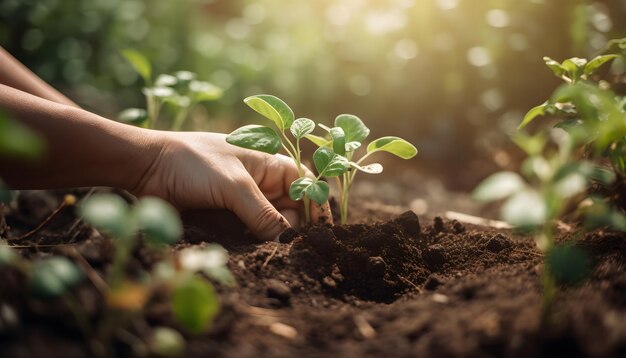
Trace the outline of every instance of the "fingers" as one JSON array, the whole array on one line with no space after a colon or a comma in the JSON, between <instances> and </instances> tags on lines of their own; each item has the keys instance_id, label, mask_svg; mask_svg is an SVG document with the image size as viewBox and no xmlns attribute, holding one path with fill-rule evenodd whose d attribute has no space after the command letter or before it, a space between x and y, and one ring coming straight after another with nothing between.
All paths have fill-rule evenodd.
<instances>
[{"instance_id":1,"label":"fingers","mask_svg":"<svg viewBox=\"0 0 626 358\"><path fill-rule=\"evenodd\" d=\"M260 190L256 185L253 179L247 175L241 174L245 179L240 179L233 189L233 193L237 193L230 205L232 210L244 223L254 235L263 240L274 240L285 230L291 227L288 220L268 201ZM293 221L294 219L292 213L287 213Z\"/></svg>"}]
</instances>

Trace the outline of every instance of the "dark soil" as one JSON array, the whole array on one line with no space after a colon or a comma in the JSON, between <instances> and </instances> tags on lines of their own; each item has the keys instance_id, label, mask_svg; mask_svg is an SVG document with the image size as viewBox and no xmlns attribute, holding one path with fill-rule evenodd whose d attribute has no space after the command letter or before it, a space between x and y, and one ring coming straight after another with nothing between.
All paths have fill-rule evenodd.
<instances>
[{"instance_id":1,"label":"dark soil","mask_svg":"<svg viewBox=\"0 0 626 358\"><path fill-rule=\"evenodd\" d=\"M189 336L186 356L193 357L499 357L567 356L626 357L626 238L625 234L600 231L578 236L573 231L560 233L559 241L571 240L588 253L593 263L592 275L578 287L560 287L551 321L541 323L541 283L542 257L532 238L507 231L469 225L436 217L417 217L412 211L393 216L383 208L375 210L362 199L353 201L352 222L371 222L371 217L384 220L373 223L342 226L315 227L283 235L280 242L255 243L231 214L223 212L186 213L186 236L176 249L215 241L225 245L232 255L229 264L239 283L233 288L218 286L222 302L222 310L211 330L202 336ZM39 301L28 296L23 277L12 269L0 267L0 357L80 357L90 356L64 302ZM112 254L112 243L86 225L76 221L70 209L66 210L37 234L21 244L24 257L36 259L52 253L85 259L97 271L105 270ZM7 228L0 227L7 237L18 237L39 224L56 206L64 193L36 192L24 194L6 213ZM139 337L145 337L155 325L174 325L165 300L156 297L143 314L133 318L128 331ZM75 291L92 320L98 319L104 300L88 282ZM146 248L138 247L128 271L131 275L151 266L160 257ZM132 356L132 343L119 334L113 347L119 356Z\"/></svg>"}]
</instances>

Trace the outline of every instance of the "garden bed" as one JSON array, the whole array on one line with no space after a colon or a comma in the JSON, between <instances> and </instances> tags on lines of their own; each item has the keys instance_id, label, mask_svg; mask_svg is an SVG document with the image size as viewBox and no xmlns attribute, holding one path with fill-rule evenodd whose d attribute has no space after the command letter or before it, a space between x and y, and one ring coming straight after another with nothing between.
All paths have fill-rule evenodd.
<instances>
[{"instance_id":1,"label":"garden bed","mask_svg":"<svg viewBox=\"0 0 626 358\"><path fill-rule=\"evenodd\" d=\"M255 357L332 356L378 357L383 356L514 356L579 356L616 357L626 355L626 242L623 234L597 231L578 238L576 245L588 251L593 263L592 276L580 286L560 289L551 321L543 325L541 319L541 279L542 257L531 236L517 235L511 231L471 225L427 215L417 216L409 211L397 214L408 207L401 197L384 202L357 195L352 204L352 222L365 224L313 228L281 237L281 242L254 243L236 219L224 212L186 214L186 236L176 249L217 241L230 251L229 266L238 281L235 288L218 286L223 308L211 330L202 336L188 336L187 356ZM20 316L17 325L3 311L0 323L0 357L60 356L69 357L89 356L80 333L62 301L52 302L29 298L22 276L12 269L1 268L0 302L11 307ZM21 254L32 259L51 252L69 256L80 263L82 259L97 271L104 269L112 253L110 242L85 224L76 222L71 210L67 210L24 244ZM28 193L6 215L10 237L19 236L35 226L48 215L63 193ZM154 325L174 325L166 302L157 297L144 314L134 318L128 329L132 337L147 336ZM104 300L87 280L76 292L87 313L93 318L98 316ZM128 269L130 274L153 264L159 256L140 246L134 253L134 259ZM115 347L120 356L132 356L132 339L118 334ZM574 232L563 229L557 241L574 239ZM366 188L356 186L355 193L366 193ZM458 200L450 200L453 208Z\"/></svg>"}]
</instances>

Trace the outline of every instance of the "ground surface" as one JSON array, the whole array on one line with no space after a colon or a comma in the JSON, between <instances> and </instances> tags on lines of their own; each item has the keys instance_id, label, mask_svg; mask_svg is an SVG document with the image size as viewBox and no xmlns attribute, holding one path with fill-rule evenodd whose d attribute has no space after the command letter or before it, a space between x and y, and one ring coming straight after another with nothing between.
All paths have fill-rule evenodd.
<instances>
[{"instance_id":1,"label":"ground surface","mask_svg":"<svg viewBox=\"0 0 626 358\"><path fill-rule=\"evenodd\" d=\"M356 189L352 207L352 222L369 224L314 228L295 235L282 237L283 243L252 243L236 220L224 213L186 213L186 235L179 248L214 241L222 243L232 253L229 265L238 280L237 288L218 287L222 301L222 311L210 332L200 337L189 337L187 357L248 357L372 357L389 356L406 357L577 356L618 357L626 355L626 237L622 234L599 232L580 236L575 243L590 253L593 263L592 276L581 286L560 289L552 322L543 326L540 319L541 308L540 277L542 258L531 237L515 235L509 231L469 225L440 218L442 210L475 210L464 196L445 192L434 183L426 192L403 191L403 183L385 184L365 183ZM0 357L64 356L71 357L90 356L80 341L80 335L62 302L48 302L31 299L25 294L23 277L5 267L1 270L0 301L19 314L18 326L4 324L0 313ZM111 243L82 223L77 223L68 211L22 245L30 247L21 249L23 256L37 258L51 252L85 259L96 270L104 269L111 256ZM10 228L5 236L19 236L41 222L55 206L63 193L35 193L23 194L5 216ZM156 299L128 330L139 336L150 331L150 326L173 324L166 304ZM93 320L97 316L103 300L88 282L76 292ZM139 248L129 271L149 266L157 259L147 249ZM129 344L122 336L116 346L119 355L131 355ZM403 211L411 207L423 210L425 202L428 208L423 216ZM574 239L574 232L561 232L559 241Z\"/></svg>"}]
</instances>

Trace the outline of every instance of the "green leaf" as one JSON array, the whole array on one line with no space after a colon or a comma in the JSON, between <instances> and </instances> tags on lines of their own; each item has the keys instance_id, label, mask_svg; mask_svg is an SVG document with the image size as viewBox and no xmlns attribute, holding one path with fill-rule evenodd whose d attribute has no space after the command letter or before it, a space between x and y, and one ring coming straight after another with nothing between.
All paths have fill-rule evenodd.
<instances>
[{"instance_id":1,"label":"green leaf","mask_svg":"<svg viewBox=\"0 0 626 358\"><path fill-rule=\"evenodd\" d=\"M55 297L64 294L67 290L81 281L83 277L83 275L79 268L71 261L64 257L54 257L37 262L33 265L29 280L29 287L34 294L43 297Z\"/></svg>"},{"instance_id":2,"label":"green leaf","mask_svg":"<svg viewBox=\"0 0 626 358\"><path fill-rule=\"evenodd\" d=\"M610 170L597 166L595 166L590 174L590 176L594 181L602 184L606 186L612 185L616 181L616 176L614 172Z\"/></svg>"},{"instance_id":3,"label":"green leaf","mask_svg":"<svg viewBox=\"0 0 626 358\"><path fill-rule=\"evenodd\" d=\"M296 180L290 185L289 194L290 198L295 201L300 200L306 195L312 200L321 205L327 201L330 193L329 185L325 181L311 179L311 178L304 177Z\"/></svg>"},{"instance_id":4,"label":"green leaf","mask_svg":"<svg viewBox=\"0 0 626 358\"><path fill-rule=\"evenodd\" d=\"M281 147L281 140L277 133L272 129L268 127L259 125L248 125L237 129L231 133L226 138L226 142L241 147L271 154L277 154Z\"/></svg>"},{"instance_id":5,"label":"green leaf","mask_svg":"<svg viewBox=\"0 0 626 358\"><path fill-rule=\"evenodd\" d=\"M304 136L304 137L312 142L319 147L325 147L329 146L332 142L332 141L322 137L316 135L310 134L308 134Z\"/></svg>"},{"instance_id":6,"label":"green leaf","mask_svg":"<svg viewBox=\"0 0 626 358\"><path fill-rule=\"evenodd\" d=\"M306 193L306 189L313 184L314 180L310 178L306 177L302 177L297 179L291 183L289 191L289 195L291 199L295 201L302 200Z\"/></svg>"},{"instance_id":7,"label":"green leaf","mask_svg":"<svg viewBox=\"0 0 626 358\"><path fill-rule=\"evenodd\" d=\"M116 195L110 194L96 194L84 200L83 200L80 206L80 216L86 221L98 229L115 237L120 238L124 238L131 234L134 229L129 219L130 213L128 205L123 199Z\"/></svg>"},{"instance_id":8,"label":"green leaf","mask_svg":"<svg viewBox=\"0 0 626 358\"><path fill-rule=\"evenodd\" d=\"M194 102L198 103L206 101L211 101L216 100L222 97L223 91L220 87L214 85L208 82L194 80L190 82L189 88L193 94Z\"/></svg>"},{"instance_id":9,"label":"green leaf","mask_svg":"<svg viewBox=\"0 0 626 358\"><path fill-rule=\"evenodd\" d=\"M273 121L278 128L282 131L291 127L294 121L294 114L290 107L280 99L271 95L256 95L245 98L244 102L250 107L258 113Z\"/></svg>"},{"instance_id":10,"label":"green leaf","mask_svg":"<svg viewBox=\"0 0 626 358\"><path fill-rule=\"evenodd\" d=\"M209 326L219 311L219 304L217 295L212 285L198 277L194 276L186 280L176 287L171 297L171 304L174 317L183 327L192 333L197 334L203 333Z\"/></svg>"},{"instance_id":11,"label":"green leaf","mask_svg":"<svg viewBox=\"0 0 626 358\"><path fill-rule=\"evenodd\" d=\"M332 139L332 143L333 151L337 154L342 155L340 156L345 156L346 150L345 151L346 143L346 137L344 131L341 127L332 127L329 132Z\"/></svg>"},{"instance_id":12,"label":"green leaf","mask_svg":"<svg viewBox=\"0 0 626 358\"><path fill-rule=\"evenodd\" d=\"M358 165L357 163L352 162L348 163L354 168L360 171L370 174L378 174L383 172L383 167L382 165L378 163L374 163L363 166Z\"/></svg>"},{"instance_id":13,"label":"green leaf","mask_svg":"<svg viewBox=\"0 0 626 358\"><path fill-rule=\"evenodd\" d=\"M153 332L150 340L149 341L150 352L155 356L160 357L182 357L185 351L185 339L179 332L174 329L167 327L156 327Z\"/></svg>"},{"instance_id":14,"label":"green leaf","mask_svg":"<svg viewBox=\"0 0 626 358\"><path fill-rule=\"evenodd\" d=\"M311 119L305 118L299 118L295 120L290 129L291 132L296 139L300 139L312 133L315 128L315 123Z\"/></svg>"},{"instance_id":15,"label":"green leaf","mask_svg":"<svg viewBox=\"0 0 626 358\"><path fill-rule=\"evenodd\" d=\"M417 154L417 149L412 144L401 138L392 136L388 136L386 137L382 137L370 143L367 148L368 153L383 151L388 152L397 156L403 159L409 159L413 157Z\"/></svg>"},{"instance_id":16,"label":"green leaf","mask_svg":"<svg viewBox=\"0 0 626 358\"><path fill-rule=\"evenodd\" d=\"M526 187L525 183L521 176L514 172L506 171L502 172L496 173L488 177L479 184L473 191L472 196L474 200L483 201L493 201L503 199L512 195Z\"/></svg>"},{"instance_id":17,"label":"green leaf","mask_svg":"<svg viewBox=\"0 0 626 358\"><path fill-rule=\"evenodd\" d=\"M334 123L335 127L341 127L345 134L346 142L358 142L360 143L369 135L370 131L358 117L350 114L342 114L337 116Z\"/></svg>"},{"instance_id":18,"label":"green leaf","mask_svg":"<svg viewBox=\"0 0 626 358\"><path fill-rule=\"evenodd\" d=\"M138 228L143 232L149 242L155 245L171 245L178 241L182 236L183 232L182 223L177 211L168 203L156 197L144 197L139 200L134 209L135 217L137 221Z\"/></svg>"},{"instance_id":19,"label":"green leaf","mask_svg":"<svg viewBox=\"0 0 626 358\"><path fill-rule=\"evenodd\" d=\"M569 244L557 246L550 249L546 254L546 266L549 272L558 284L562 284L571 285L579 283L586 278L590 271L590 265L588 257L583 250Z\"/></svg>"},{"instance_id":20,"label":"green leaf","mask_svg":"<svg viewBox=\"0 0 626 358\"><path fill-rule=\"evenodd\" d=\"M319 148L314 152L313 157L314 164L320 176L332 177L341 175L346 172L350 168L348 160L346 158L335 153L331 150L327 148Z\"/></svg>"},{"instance_id":21,"label":"green leaf","mask_svg":"<svg viewBox=\"0 0 626 358\"><path fill-rule=\"evenodd\" d=\"M582 208L582 212L584 216L586 229L590 230L598 228L607 227L624 232L626 232L626 215L618 209L615 209L599 199L592 198L592 203L590 206Z\"/></svg>"},{"instance_id":22,"label":"green leaf","mask_svg":"<svg viewBox=\"0 0 626 358\"><path fill-rule=\"evenodd\" d=\"M573 172L558 181L554 184L554 189L556 194L561 198L565 199L573 196L585 190L587 186L587 180L586 176L578 172Z\"/></svg>"},{"instance_id":23,"label":"green leaf","mask_svg":"<svg viewBox=\"0 0 626 358\"><path fill-rule=\"evenodd\" d=\"M19 159L34 160L40 157L44 151L44 144L42 140L39 136L22 124L9 118L5 112L0 111L0 156L11 157Z\"/></svg>"},{"instance_id":24,"label":"green leaf","mask_svg":"<svg viewBox=\"0 0 626 358\"><path fill-rule=\"evenodd\" d=\"M326 202L327 202L330 194L330 190L329 186L326 182L321 180L317 180L310 186L306 190L306 194L310 199L314 201L318 204L321 205Z\"/></svg>"},{"instance_id":25,"label":"green leaf","mask_svg":"<svg viewBox=\"0 0 626 358\"><path fill-rule=\"evenodd\" d=\"M131 49L127 49L122 51L123 57L132 65L135 70L143 79L146 84L150 84L151 80L151 71L152 73L151 65L148 59L144 55L139 52Z\"/></svg>"},{"instance_id":26,"label":"green leaf","mask_svg":"<svg viewBox=\"0 0 626 358\"><path fill-rule=\"evenodd\" d=\"M584 69L584 73L588 75L590 75L594 73L597 69L607 62L616 58L620 56L617 55L612 54L608 55L601 55L596 57L587 63Z\"/></svg>"},{"instance_id":27,"label":"green leaf","mask_svg":"<svg viewBox=\"0 0 626 358\"><path fill-rule=\"evenodd\" d=\"M560 63L554 60L549 57L544 57L543 59L546 64L552 71L556 76L560 78L565 74L566 70L562 67Z\"/></svg>"},{"instance_id":28,"label":"green leaf","mask_svg":"<svg viewBox=\"0 0 626 358\"><path fill-rule=\"evenodd\" d=\"M547 111L555 105L550 104L549 102L545 102L545 103L535 107L528 111L523 120L517 128L518 130L523 128L537 117L546 115Z\"/></svg>"},{"instance_id":29,"label":"green leaf","mask_svg":"<svg viewBox=\"0 0 626 358\"><path fill-rule=\"evenodd\" d=\"M118 118L120 122L126 123L137 126L142 126L148 121L149 117L147 111L143 109L137 108L128 108L119 113Z\"/></svg>"},{"instance_id":30,"label":"green leaf","mask_svg":"<svg viewBox=\"0 0 626 358\"><path fill-rule=\"evenodd\" d=\"M522 227L540 225L544 223L547 219L547 208L540 194L533 190L528 189L519 191L512 196L506 201L501 210L503 219L513 226Z\"/></svg>"}]
</instances>

